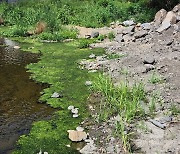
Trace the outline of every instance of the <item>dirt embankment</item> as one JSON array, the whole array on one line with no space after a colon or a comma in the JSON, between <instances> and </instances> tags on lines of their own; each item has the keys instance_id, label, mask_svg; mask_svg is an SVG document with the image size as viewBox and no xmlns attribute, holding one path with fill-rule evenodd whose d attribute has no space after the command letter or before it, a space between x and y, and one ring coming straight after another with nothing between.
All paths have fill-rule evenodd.
<instances>
[{"instance_id":1,"label":"dirt embankment","mask_svg":"<svg viewBox=\"0 0 180 154\"><path fill-rule=\"evenodd\" d=\"M176 154L180 153L180 123L179 119L180 101L180 3L172 11L168 12L163 9L158 12L157 13L153 22L141 24L136 24L132 21L126 21L121 24L119 23L112 23L110 28L92 29L88 29L77 27L80 31L80 36L90 35L93 31L97 31L101 34L106 34L112 31L114 32L116 37L113 41L105 40L102 42L91 45L92 48L97 47L102 47L106 49L106 55L95 57L94 61L85 60L80 63L91 72L95 72L97 70L105 70L105 73L112 77L111 78L116 86L122 81L128 80L130 84L137 82L143 82L148 96L152 95L154 93L158 94L158 101L156 104L155 116L153 120L157 120L161 124L166 125L165 129L161 129L153 124L148 119L143 122L146 129L142 130L143 129L133 128L137 135L137 137L133 141L137 148L135 149L140 149L141 153L153 154L158 153L171 153ZM111 120L110 123L102 124L96 128L91 126L90 129L97 132L102 132L97 142L97 133L91 133L90 136L95 144L93 145L98 148L88 148L91 149L89 153L123 153L121 148L119 146L120 142L108 134L112 133L111 126ZM119 58L111 59L106 58L108 54L114 54L119 55ZM90 106L92 112L94 107ZM88 153L87 150L82 153Z\"/></svg>"}]
</instances>

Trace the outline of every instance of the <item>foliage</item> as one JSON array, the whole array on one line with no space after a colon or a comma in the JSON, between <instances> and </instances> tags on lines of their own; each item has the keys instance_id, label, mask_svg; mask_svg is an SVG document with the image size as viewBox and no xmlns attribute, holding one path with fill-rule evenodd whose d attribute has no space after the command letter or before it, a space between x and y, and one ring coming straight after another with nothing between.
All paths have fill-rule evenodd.
<instances>
[{"instance_id":1,"label":"foliage","mask_svg":"<svg viewBox=\"0 0 180 154\"><path fill-rule=\"evenodd\" d=\"M108 33L108 38L111 42L115 37L115 34L113 32L109 32L111 33Z\"/></svg>"},{"instance_id":2,"label":"foliage","mask_svg":"<svg viewBox=\"0 0 180 154\"><path fill-rule=\"evenodd\" d=\"M149 82L153 84L162 83L163 81L163 80L158 74L154 72L149 80Z\"/></svg>"},{"instance_id":3,"label":"foliage","mask_svg":"<svg viewBox=\"0 0 180 154\"><path fill-rule=\"evenodd\" d=\"M35 26L40 21L47 23L47 32L54 34L53 32L57 32L61 29L61 25L65 25L69 24L78 25L89 27L100 27L108 24L113 21L117 20L121 21L126 20L132 18L139 22L139 21L143 22L152 20L152 18L155 12L154 9L149 9L142 3L134 1L130 2L129 1L109 0L96 0L98 1L92 0L77 0L73 1L69 0L60 0L62 1L54 0L41 0L37 1L33 0L23 0L13 4L1 3L0 8L0 13L5 20L5 24L11 26L15 25L26 29L30 29ZM21 35L21 33L18 34Z\"/></svg>"}]
</instances>

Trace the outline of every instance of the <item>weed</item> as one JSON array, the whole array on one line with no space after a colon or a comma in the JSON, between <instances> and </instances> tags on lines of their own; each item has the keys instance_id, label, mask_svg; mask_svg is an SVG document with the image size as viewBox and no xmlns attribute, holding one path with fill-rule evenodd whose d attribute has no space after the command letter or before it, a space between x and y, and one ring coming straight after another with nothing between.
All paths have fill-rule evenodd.
<instances>
[{"instance_id":1,"label":"weed","mask_svg":"<svg viewBox=\"0 0 180 154\"><path fill-rule=\"evenodd\" d=\"M173 104L170 109L171 114L176 116L180 114L180 110L177 106Z\"/></svg>"},{"instance_id":2,"label":"weed","mask_svg":"<svg viewBox=\"0 0 180 154\"><path fill-rule=\"evenodd\" d=\"M108 36L104 35L99 35L97 39L100 41L102 41Z\"/></svg>"},{"instance_id":3,"label":"weed","mask_svg":"<svg viewBox=\"0 0 180 154\"><path fill-rule=\"evenodd\" d=\"M114 59L121 58L127 55L122 54L120 55L121 54L117 54L113 53L114 54L108 54L107 57L109 59Z\"/></svg>"},{"instance_id":4,"label":"weed","mask_svg":"<svg viewBox=\"0 0 180 154\"><path fill-rule=\"evenodd\" d=\"M113 32L109 32L111 33L108 33L108 38L111 42L115 37L115 34Z\"/></svg>"},{"instance_id":5,"label":"weed","mask_svg":"<svg viewBox=\"0 0 180 154\"><path fill-rule=\"evenodd\" d=\"M158 74L154 72L149 80L149 82L153 84L162 83L163 81L163 80Z\"/></svg>"}]
</instances>

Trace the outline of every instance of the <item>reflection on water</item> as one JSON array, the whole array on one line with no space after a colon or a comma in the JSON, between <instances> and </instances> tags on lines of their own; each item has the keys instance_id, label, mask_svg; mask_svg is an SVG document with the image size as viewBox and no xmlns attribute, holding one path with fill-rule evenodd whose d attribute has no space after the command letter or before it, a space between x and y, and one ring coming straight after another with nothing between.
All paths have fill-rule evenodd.
<instances>
[{"instance_id":1,"label":"reflection on water","mask_svg":"<svg viewBox=\"0 0 180 154\"><path fill-rule=\"evenodd\" d=\"M25 66L30 63L37 62L38 58L37 54L22 52L13 48L14 45L18 45L14 42L6 39L0 39L0 153L7 153L14 148L15 143L20 135L28 133L30 128L33 121L44 119L46 118L54 112L54 110L46 105L38 103L37 101L43 88L43 86L29 79L30 74L26 72ZM9 46L1 46L5 44Z\"/></svg>"}]
</instances>

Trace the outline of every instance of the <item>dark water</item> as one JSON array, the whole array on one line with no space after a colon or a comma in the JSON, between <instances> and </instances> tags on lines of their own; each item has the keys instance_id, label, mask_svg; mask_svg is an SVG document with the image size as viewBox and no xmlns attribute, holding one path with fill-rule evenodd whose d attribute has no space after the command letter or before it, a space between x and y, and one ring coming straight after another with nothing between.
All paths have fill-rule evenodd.
<instances>
[{"instance_id":1,"label":"dark water","mask_svg":"<svg viewBox=\"0 0 180 154\"><path fill-rule=\"evenodd\" d=\"M26 72L25 66L30 63L38 62L38 55L24 52L17 50L13 49L13 46L17 44L12 41L5 39L0 39L0 98L0 154L5 153L10 153L11 150L15 148L15 144L18 139L20 135L28 133L32 123L34 121L45 119L49 117L55 110L51 108L45 104L41 104L37 101L40 96L40 93L44 87L42 85L38 84L33 81L29 79L30 74ZM1 46L4 44L8 45L7 47Z\"/></svg>"}]
</instances>

